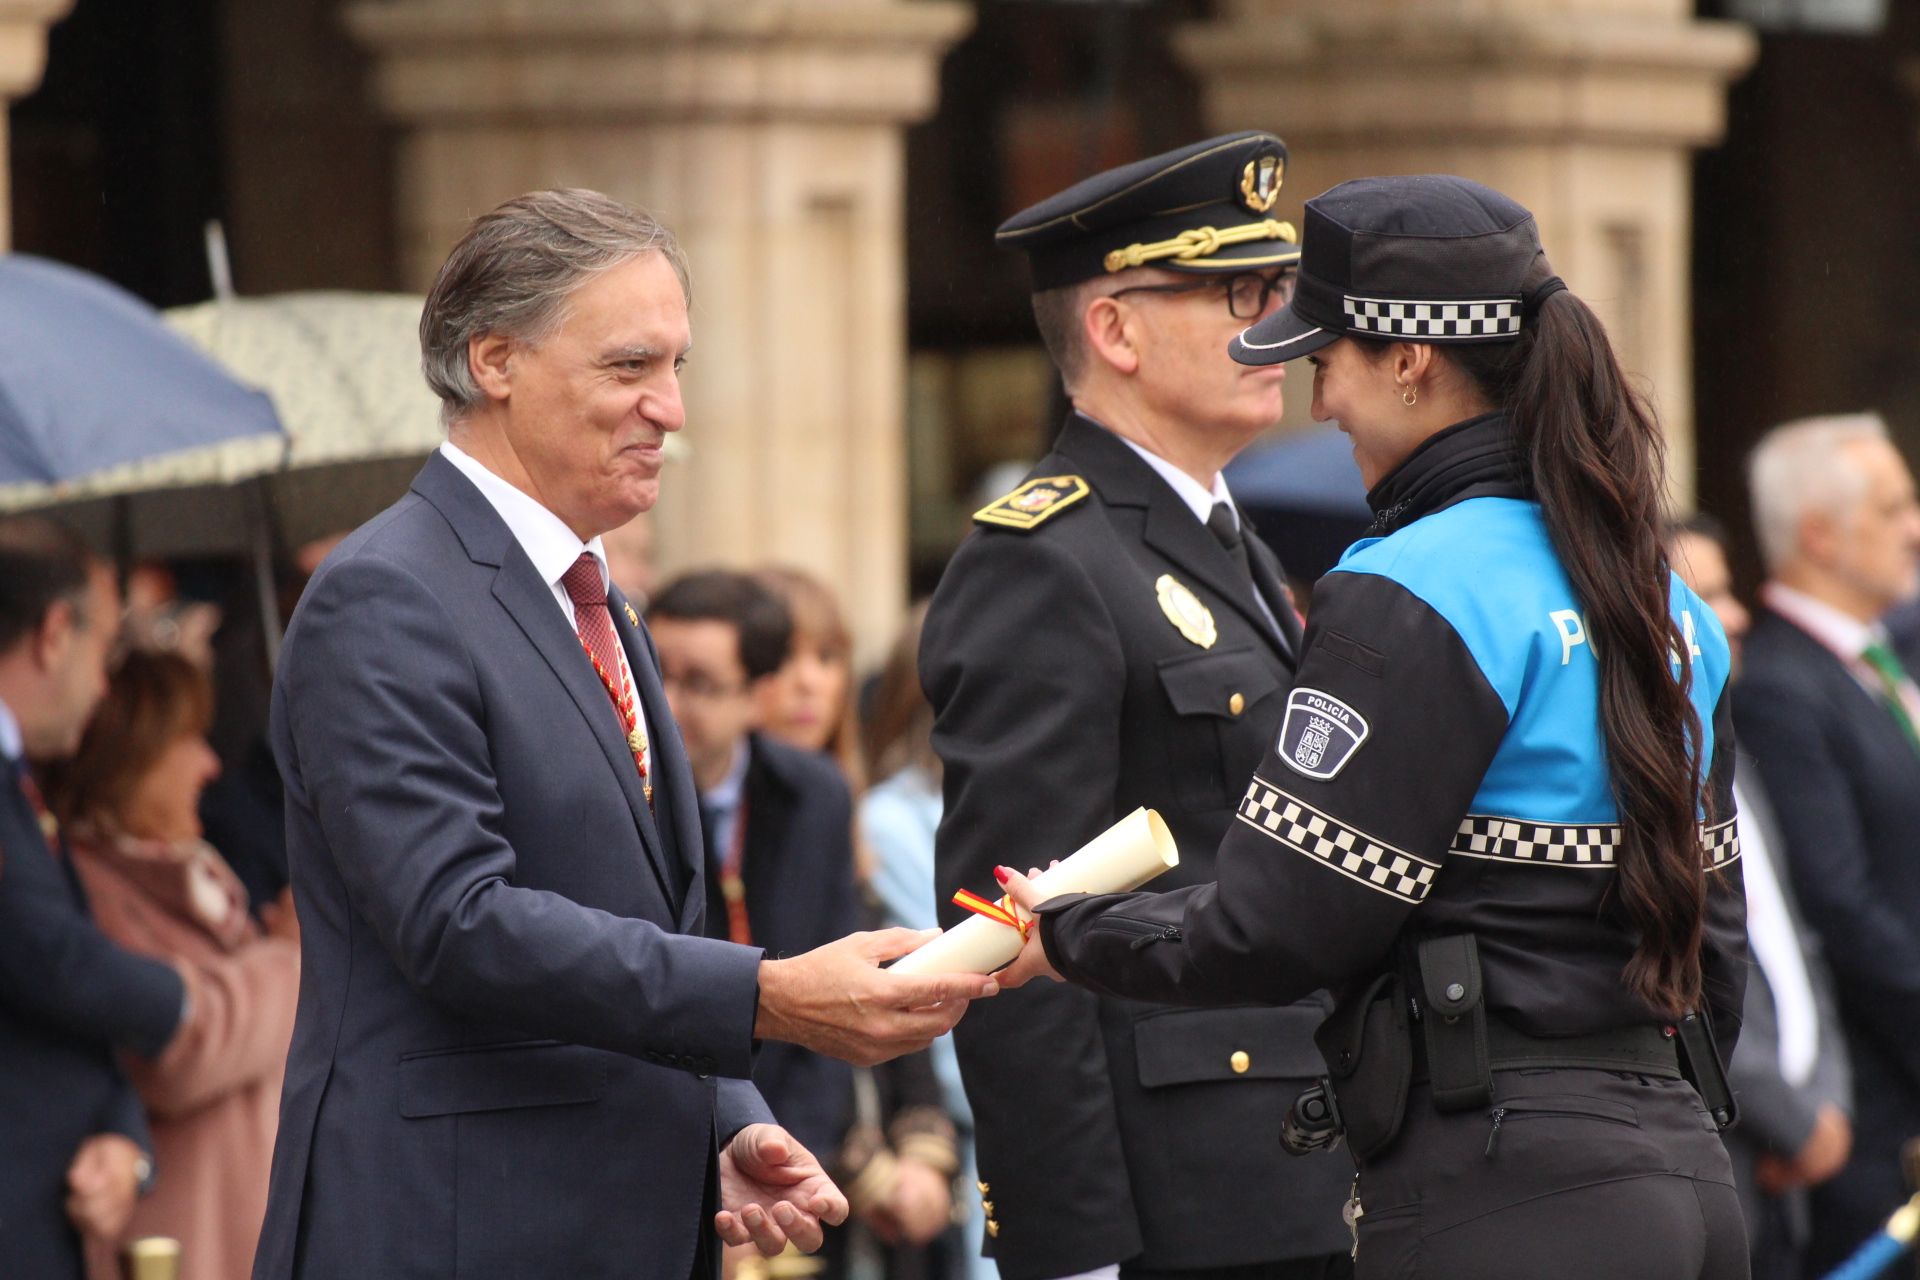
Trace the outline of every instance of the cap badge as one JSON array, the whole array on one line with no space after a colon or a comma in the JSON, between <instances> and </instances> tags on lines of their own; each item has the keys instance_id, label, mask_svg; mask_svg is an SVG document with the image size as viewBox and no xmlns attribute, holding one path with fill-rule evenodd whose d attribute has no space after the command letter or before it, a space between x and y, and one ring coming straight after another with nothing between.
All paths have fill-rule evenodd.
<instances>
[{"instance_id":1,"label":"cap badge","mask_svg":"<svg viewBox=\"0 0 1920 1280\"><path fill-rule=\"evenodd\" d=\"M1254 214L1265 214L1275 207L1283 181L1284 171L1283 161L1279 156L1269 154L1248 162L1243 170L1239 187L1240 196L1245 206Z\"/></svg>"},{"instance_id":2,"label":"cap badge","mask_svg":"<svg viewBox=\"0 0 1920 1280\"><path fill-rule=\"evenodd\" d=\"M1162 574L1155 583L1156 596L1162 611L1184 638L1203 649L1211 648L1218 638L1217 628L1212 613L1189 588L1169 574Z\"/></svg>"},{"instance_id":3,"label":"cap badge","mask_svg":"<svg viewBox=\"0 0 1920 1280\"><path fill-rule=\"evenodd\" d=\"M1024 531L1031 529L1087 496L1091 491L1085 479L1074 475L1033 478L973 515L975 521Z\"/></svg>"}]
</instances>

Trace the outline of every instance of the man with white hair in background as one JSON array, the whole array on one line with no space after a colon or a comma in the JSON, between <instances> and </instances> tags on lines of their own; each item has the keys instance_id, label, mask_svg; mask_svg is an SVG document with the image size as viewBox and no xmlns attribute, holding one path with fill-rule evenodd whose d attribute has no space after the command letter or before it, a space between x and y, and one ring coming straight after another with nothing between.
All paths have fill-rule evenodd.
<instances>
[{"instance_id":1,"label":"man with white hair in background","mask_svg":"<svg viewBox=\"0 0 1920 1280\"><path fill-rule=\"evenodd\" d=\"M1733 704L1740 744L1756 763L1777 814L1791 878L1807 921L1823 940L1840 995L1841 1015L1854 1065L1857 1118L1854 1157L1837 1176L1813 1190L1813 1237L1807 1260L1811 1274L1824 1273L1874 1230L1909 1194L1900 1166L1900 1144L1920 1134L1920 787L1920 689L1893 651L1881 618L1920 587L1920 511L1911 474L1877 414L1808 419L1775 428L1755 449L1748 469L1756 530L1768 574Z\"/></svg>"}]
</instances>

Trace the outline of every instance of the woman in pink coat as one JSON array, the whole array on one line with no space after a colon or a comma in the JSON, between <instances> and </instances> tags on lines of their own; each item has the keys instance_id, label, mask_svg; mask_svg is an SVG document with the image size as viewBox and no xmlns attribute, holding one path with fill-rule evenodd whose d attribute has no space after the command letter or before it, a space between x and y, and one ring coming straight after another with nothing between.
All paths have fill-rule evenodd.
<instances>
[{"instance_id":1,"label":"woman in pink coat","mask_svg":"<svg viewBox=\"0 0 1920 1280\"><path fill-rule=\"evenodd\" d=\"M158 1174L154 1191L137 1206L126 1238L162 1234L182 1241L183 1273L203 1280L243 1280L248 1276L264 1211L281 1081L296 1004L299 960L297 929L289 901L269 912L266 930L251 918L243 886L218 853L203 841L197 814L200 793L220 767L203 736L211 718L211 694L205 675L177 655L136 651L120 666L75 758L48 778L48 799L62 819L95 916L103 931L128 949L168 960L187 975L189 1022L157 1061L126 1063L150 1115ZM96 1280L116 1275L109 1257L93 1259Z\"/></svg>"}]
</instances>

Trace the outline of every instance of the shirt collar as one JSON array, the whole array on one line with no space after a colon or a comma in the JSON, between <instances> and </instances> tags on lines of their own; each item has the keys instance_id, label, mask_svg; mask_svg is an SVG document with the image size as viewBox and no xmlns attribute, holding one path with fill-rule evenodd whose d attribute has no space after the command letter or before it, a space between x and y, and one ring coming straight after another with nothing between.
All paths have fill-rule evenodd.
<instances>
[{"instance_id":1,"label":"shirt collar","mask_svg":"<svg viewBox=\"0 0 1920 1280\"><path fill-rule=\"evenodd\" d=\"M715 813L728 814L738 807L748 769L750 755L748 740L743 738L736 748L733 761L726 776L712 788L701 795L701 802Z\"/></svg>"},{"instance_id":2,"label":"shirt collar","mask_svg":"<svg viewBox=\"0 0 1920 1280\"><path fill-rule=\"evenodd\" d=\"M1128 438L1113 433L1163 478L1202 524L1207 523L1217 502L1226 502L1238 528L1240 518L1222 474L1216 472L1211 490L1177 466Z\"/></svg>"},{"instance_id":3,"label":"shirt collar","mask_svg":"<svg viewBox=\"0 0 1920 1280\"><path fill-rule=\"evenodd\" d=\"M1884 629L1876 624L1865 623L1818 599L1775 581L1767 581L1761 588L1762 599L1772 609L1800 627L1840 657L1849 661L1859 658L1871 643L1885 640Z\"/></svg>"},{"instance_id":4,"label":"shirt collar","mask_svg":"<svg viewBox=\"0 0 1920 1280\"><path fill-rule=\"evenodd\" d=\"M9 761L18 761L24 756L24 741L23 732L17 719L4 702L0 700L0 758Z\"/></svg>"},{"instance_id":5,"label":"shirt collar","mask_svg":"<svg viewBox=\"0 0 1920 1280\"><path fill-rule=\"evenodd\" d=\"M496 474L450 441L442 441L438 450L476 486L507 525L545 583L554 587L584 551L593 555L600 571L603 589L608 585L609 573L600 536L583 543L561 519L530 496Z\"/></svg>"}]
</instances>

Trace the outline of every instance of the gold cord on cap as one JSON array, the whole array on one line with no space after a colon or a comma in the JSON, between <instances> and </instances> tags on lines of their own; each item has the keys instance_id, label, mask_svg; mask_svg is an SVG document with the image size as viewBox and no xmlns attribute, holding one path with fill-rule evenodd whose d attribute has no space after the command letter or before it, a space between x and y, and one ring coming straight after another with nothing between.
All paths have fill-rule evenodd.
<instances>
[{"instance_id":1,"label":"gold cord on cap","mask_svg":"<svg viewBox=\"0 0 1920 1280\"><path fill-rule=\"evenodd\" d=\"M1277 239L1295 243L1299 240L1291 222L1266 219L1260 222L1224 229L1209 226L1190 229L1171 239L1148 243L1138 243L1107 253L1104 262L1106 270L1111 273L1168 258L1189 261L1210 256L1223 247L1248 242Z\"/></svg>"}]
</instances>

